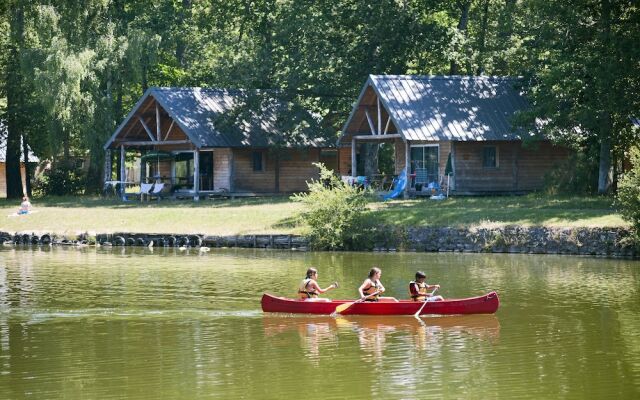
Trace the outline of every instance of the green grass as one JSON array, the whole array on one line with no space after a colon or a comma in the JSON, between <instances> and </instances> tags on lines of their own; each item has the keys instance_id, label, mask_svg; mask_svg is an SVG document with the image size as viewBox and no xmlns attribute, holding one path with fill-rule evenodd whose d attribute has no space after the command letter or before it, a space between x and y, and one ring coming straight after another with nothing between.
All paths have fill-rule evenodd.
<instances>
[{"instance_id":1,"label":"green grass","mask_svg":"<svg viewBox=\"0 0 640 400\"><path fill-rule=\"evenodd\" d=\"M196 202L184 200L178 201L167 200L146 202L133 201L124 203L117 200L106 200L88 197L36 199L32 201L34 213L24 216L7 217L18 209L18 202L4 200L0 201L0 210L5 217L0 217L0 230L9 232L22 231L47 232L74 234L80 232L94 232L98 233L121 232L170 233L199 233L221 235L283 233L297 233L301 227L294 226L292 218L300 208L300 204L291 202L286 198L227 200L207 200Z\"/></svg>"},{"instance_id":2,"label":"green grass","mask_svg":"<svg viewBox=\"0 0 640 400\"><path fill-rule=\"evenodd\" d=\"M427 225L460 227L471 226L521 225L526 226L583 227L613 227L628 226L612 205L612 199L608 197L566 197L532 194L525 196L485 197L465 197L451 198L445 201L425 200L407 200L373 204L372 208L378 211L381 220L388 224L415 226Z\"/></svg>"},{"instance_id":3,"label":"green grass","mask_svg":"<svg viewBox=\"0 0 640 400\"><path fill-rule=\"evenodd\" d=\"M50 232L60 234L75 234L81 232L107 233L120 231L154 233L199 233L217 235L288 233L299 234L305 232L305 226L297 225L295 216L303 207L285 197L257 199L217 200L204 200L197 203L189 200L175 201L167 200L147 202L132 201L124 203L117 200L108 200L92 197L51 197L33 200L34 214L8 217L18 209L19 201L0 200L1 231ZM373 201L370 205L382 223L410 226L487 226L516 224L529 226L596 227L610 227L629 226L613 208L611 199L606 197L556 197L537 195L515 197L468 197L454 198L444 201L422 200L401 200L384 203Z\"/></svg>"}]
</instances>

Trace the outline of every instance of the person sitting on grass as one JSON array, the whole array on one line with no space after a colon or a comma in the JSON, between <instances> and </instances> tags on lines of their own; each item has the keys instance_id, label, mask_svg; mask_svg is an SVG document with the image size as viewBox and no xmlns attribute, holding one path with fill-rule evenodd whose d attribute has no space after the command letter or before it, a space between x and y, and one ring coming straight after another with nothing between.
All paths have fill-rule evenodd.
<instances>
[{"instance_id":1,"label":"person sitting on grass","mask_svg":"<svg viewBox=\"0 0 640 400\"><path fill-rule=\"evenodd\" d=\"M23 215L28 214L31 210L32 205L31 204L28 197L24 196L22 199L22 202L19 209L17 213L19 215Z\"/></svg>"},{"instance_id":2,"label":"person sitting on grass","mask_svg":"<svg viewBox=\"0 0 640 400\"><path fill-rule=\"evenodd\" d=\"M314 268L309 268L306 273L306 277L302 281L298 289L298 296L300 300L313 301L330 301L329 299L319 298L318 295L326 292L330 290L338 287L338 283L335 282L326 288L322 289L317 282L318 271Z\"/></svg>"},{"instance_id":3,"label":"person sitting on grass","mask_svg":"<svg viewBox=\"0 0 640 400\"><path fill-rule=\"evenodd\" d=\"M432 295L431 291L440 287L438 284L430 285L425 282L426 277L425 273L421 271L417 271L415 275L415 281L411 281L409 285L410 296L412 300L417 302L422 301L430 302L435 301L441 301L445 299L441 296L437 295Z\"/></svg>"}]
</instances>

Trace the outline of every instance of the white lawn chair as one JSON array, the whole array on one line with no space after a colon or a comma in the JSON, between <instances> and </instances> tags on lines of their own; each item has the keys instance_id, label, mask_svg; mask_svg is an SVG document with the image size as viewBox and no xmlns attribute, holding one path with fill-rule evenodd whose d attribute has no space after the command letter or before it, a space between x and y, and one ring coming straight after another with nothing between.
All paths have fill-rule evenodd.
<instances>
[{"instance_id":1,"label":"white lawn chair","mask_svg":"<svg viewBox=\"0 0 640 400\"><path fill-rule=\"evenodd\" d=\"M158 200L159 202L162 196L161 193L165 185L164 183L156 183L153 188L153 190L149 193L149 197L151 198L155 196Z\"/></svg>"},{"instance_id":2,"label":"white lawn chair","mask_svg":"<svg viewBox=\"0 0 640 400\"><path fill-rule=\"evenodd\" d=\"M154 185L153 183L148 184L144 183L141 183L139 192L137 194L142 202L144 199L144 195L149 196L151 192Z\"/></svg>"}]
</instances>

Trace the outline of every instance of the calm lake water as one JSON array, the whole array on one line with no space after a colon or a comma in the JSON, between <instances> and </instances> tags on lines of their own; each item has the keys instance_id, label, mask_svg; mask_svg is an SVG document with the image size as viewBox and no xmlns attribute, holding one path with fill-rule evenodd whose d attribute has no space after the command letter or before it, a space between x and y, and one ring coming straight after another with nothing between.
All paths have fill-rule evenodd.
<instances>
[{"instance_id":1,"label":"calm lake water","mask_svg":"<svg viewBox=\"0 0 640 400\"><path fill-rule=\"evenodd\" d=\"M498 398L635 399L640 397L640 261L526 255L314 253L214 249L209 253L113 249L107 250L61 248L41 250L0 249L0 399L242 399L337 399ZM417 269L426 270L429 282L441 284L444 297L468 297L496 289L502 301L498 314L423 318L424 324L411 317L314 317L262 314L259 303L262 292L292 296L308 265L318 267L322 287L337 279L342 286L330 295L336 298L351 298L373 264L382 267L387 294L405 298L408 283Z\"/></svg>"}]
</instances>

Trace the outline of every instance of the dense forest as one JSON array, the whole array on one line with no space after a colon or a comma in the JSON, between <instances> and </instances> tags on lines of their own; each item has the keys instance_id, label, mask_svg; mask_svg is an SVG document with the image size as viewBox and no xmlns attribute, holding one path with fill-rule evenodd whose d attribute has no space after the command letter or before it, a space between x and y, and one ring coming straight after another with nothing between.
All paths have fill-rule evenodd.
<instances>
[{"instance_id":1,"label":"dense forest","mask_svg":"<svg viewBox=\"0 0 640 400\"><path fill-rule=\"evenodd\" d=\"M558 173L557 180L570 190L607 192L623 167L627 151L638 142L639 129L633 128L630 117L640 115L640 4L633 0L136 0L2 0L0 10L0 119L6 130L6 157L8 198L22 196L19 171L21 146L29 146L40 159L50 161L52 171L75 176L73 159L80 156L89 160L89 170L82 178L82 191L89 193L100 189L104 156L102 146L144 91L150 86L193 86L274 90L287 101L311 112L330 136L338 133L368 74L432 74L520 76L532 108L513 122L580 150L570 166Z\"/></svg>"}]
</instances>

